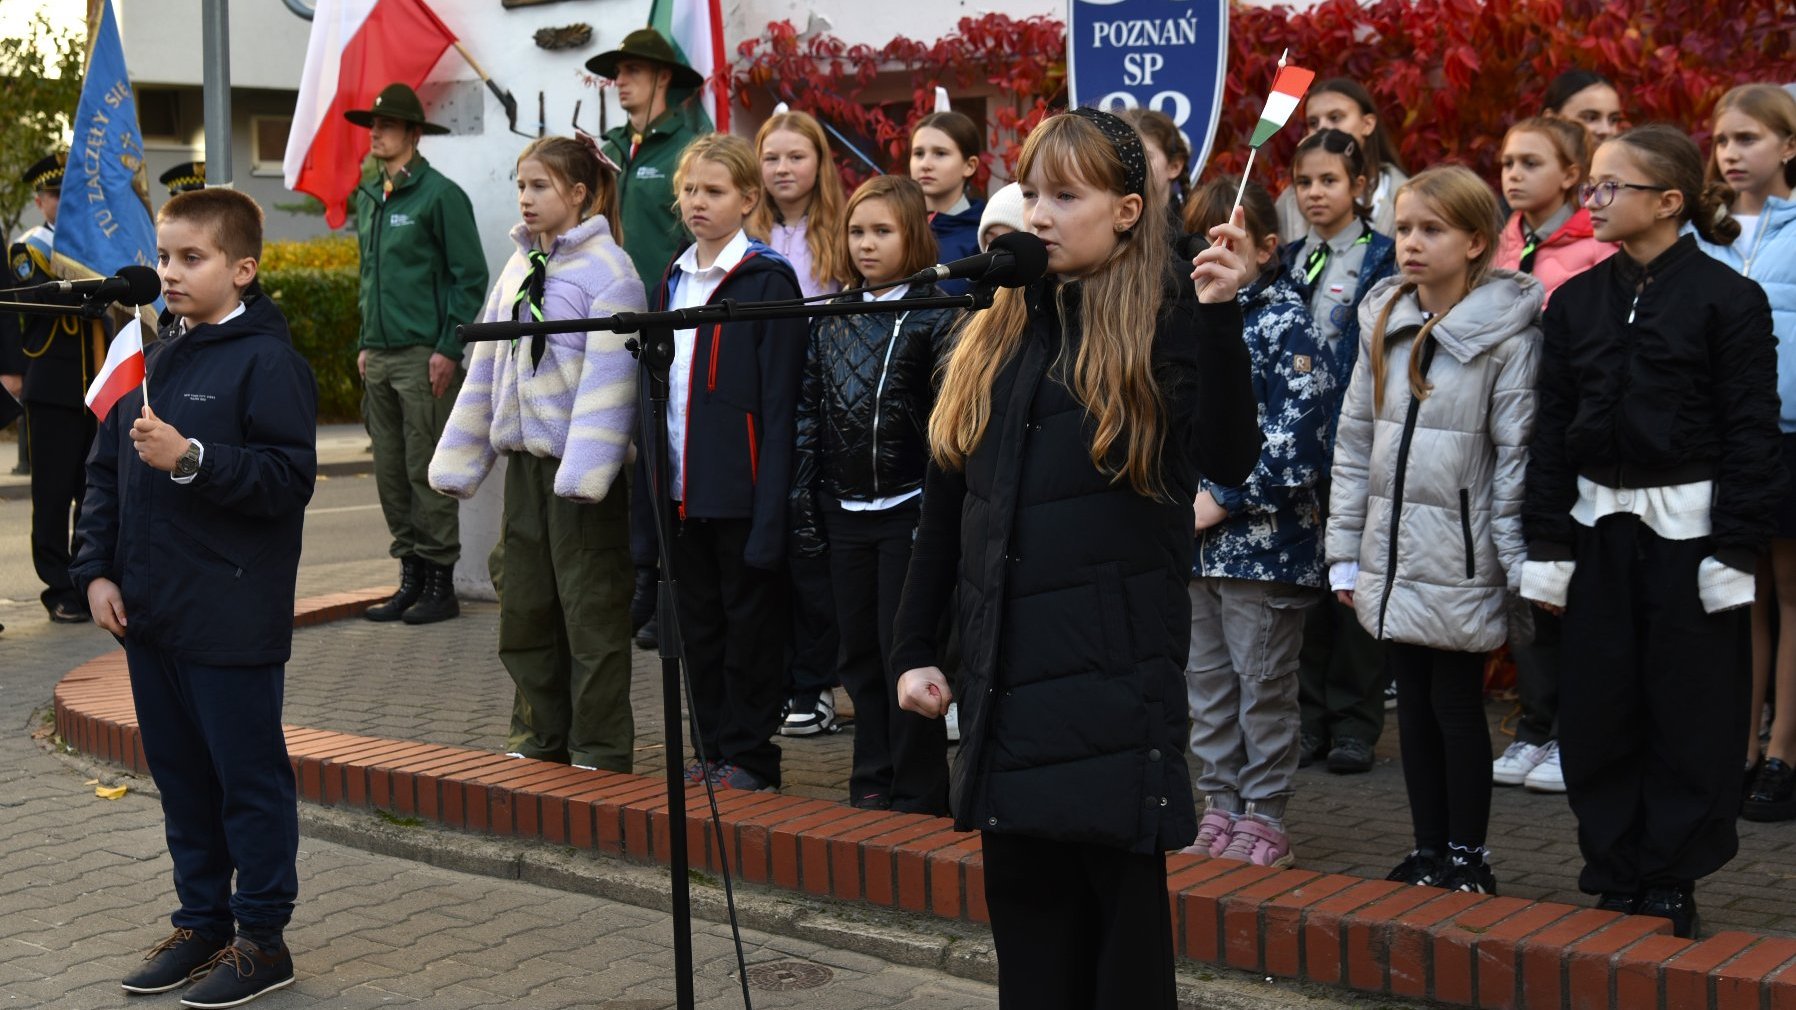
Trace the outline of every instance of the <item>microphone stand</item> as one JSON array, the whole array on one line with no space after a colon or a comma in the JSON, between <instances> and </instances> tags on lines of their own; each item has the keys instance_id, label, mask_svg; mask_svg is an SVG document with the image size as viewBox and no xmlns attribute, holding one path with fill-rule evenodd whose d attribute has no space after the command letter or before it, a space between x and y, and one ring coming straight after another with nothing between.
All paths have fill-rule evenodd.
<instances>
[{"instance_id":1,"label":"microphone stand","mask_svg":"<svg viewBox=\"0 0 1796 1010\"><path fill-rule=\"evenodd\" d=\"M669 374L675 355L675 330L717 323L886 313L901 305L905 309L959 308L975 311L990 307L996 288L978 284L970 294L889 301L806 303L802 300L744 304L731 299L685 309L582 319L464 324L456 330L463 343L595 330L639 334L628 346L638 360L639 427L651 437L639 439L650 481L661 570L658 597L658 653L661 660L676 1001L677 1010L694 1010L694 996L683 739L680 698L683 683L689 693L676 597L678 581L671 550L675 514L669 486L667 418ZM731 869L711 786L707 786L733 930L735 926ZM738 935L738 968L745 1006L750 1002ZM694 742L703 752L694 713Z\"/></svg>"},{"instance_id":2,"label":"microphone stand","mask_svg":"<svg viewBox=\"0 0 1796 1010\"><path fill-rule=\"evenodd\" d=\"M0 311L5 311L34 314L67 315L77 315L83 318L96 320L104 318L113 301L96 301L89 299L77 304L64 304L29 302L0 302Z\"/></svg>"}]
</instances>

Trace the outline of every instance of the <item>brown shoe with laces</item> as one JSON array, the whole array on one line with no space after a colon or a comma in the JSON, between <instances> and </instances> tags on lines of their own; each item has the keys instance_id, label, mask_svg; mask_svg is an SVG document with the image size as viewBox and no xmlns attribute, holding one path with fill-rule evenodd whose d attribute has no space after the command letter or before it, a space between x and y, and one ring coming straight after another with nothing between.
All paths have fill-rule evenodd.
<instances>
[{"instance_id":1,"label":"brown shoe with laces","mask_svg":"<svg viewBox=\"0 0 1796 1010\"><path fill-rule=\"evenodd\" d=\"M294 979L292 960L285 944L263 946L240 934L230 945L221 950L208 962L192 971L193 985L181 1001L183 1006L212 1010L240 1006L264 994L290 985Z\"/></svg>"}]
</instances>

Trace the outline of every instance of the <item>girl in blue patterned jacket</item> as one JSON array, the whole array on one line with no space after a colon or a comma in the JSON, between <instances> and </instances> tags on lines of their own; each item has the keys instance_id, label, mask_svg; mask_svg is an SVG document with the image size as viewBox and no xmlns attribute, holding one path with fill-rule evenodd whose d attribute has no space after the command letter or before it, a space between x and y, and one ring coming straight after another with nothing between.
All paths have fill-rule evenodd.
<instances>
[{"instance_id":1,"label":"girl in blue patterned jacket","mask_svg":"<svg viewBox=\"0 0 1796 1010\"><path fill-rule=\"evenodd\" d=\"M1249 183L1242 201L1252 246L1246 263L1259 275L1245 282L1239 296L1264 442L1257 466L1243 484L1228 487L1204 482L1194 502L1197 553L1190 585L1192 641L1185 676L1192 719L1190 743L1205 811L1192 852L1282 868L1295 859L1282 821L1298 763L1299 713L1297 670L1306 609L1322 600L1321 515L1317 488L1330 460L1329 429L1340 398L1321 361L1306 298L1278 257L1277 220L1272 198L1261 186ZM1227 219L1239 180L1223 177L1198 190L1187 206L1186 231L1202 234Z\"/></svg>"},{"instance_id":2,"label":"girl in blue patterned jacket","mask_svg":"<svg viewBox=\"0 0 1796 1010\"><path fill-rule=\"evenodd\" d=\"M500 590L499 657L517 685L506 750L515 755L625 773L632 769L634 730L630 699L628 507L622 468L635 427L635 365L619 333L579 332L475 344L468 372L429 467L431 488L458 499L472 497L502 453L506 457L503 528L490 568ZM489 295L481 321L586 318L645 308L643 285L611 228L617 212L615 173L592 149L567 137L536 139L519 157L516 174L521 221L510 233L517 248Z\"/></svg>"}]
</instances>

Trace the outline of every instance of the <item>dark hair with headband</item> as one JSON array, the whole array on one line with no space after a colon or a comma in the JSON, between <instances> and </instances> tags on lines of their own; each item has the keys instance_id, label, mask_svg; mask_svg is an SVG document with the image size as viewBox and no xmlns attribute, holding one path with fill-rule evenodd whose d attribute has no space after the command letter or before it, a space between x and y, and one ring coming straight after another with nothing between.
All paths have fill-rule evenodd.
<instances>
[{"instance_id":1,"label":"dark hair with headband","mask_svg":"<svg viewBox=\"0 0 1796 1010\"><path fill-rule=\"evenodd\" d=\"M1113 148L1124 169L1125 192L1146 198L1148 181L1148 161L1140 136L1133 126L1111 113L1088 107L1070 110L1071 115L1081 117L1096 126Z\"/></svg>"},{"instance_id":2,"label":"dark hair with headband","mask_svg":"<svg viewBox=\"0 0 1796 1010\"><path fill-rule=\"evenodd\" d=\"M1363 145L1350 133L1333 129L1324 129L1311 134L1300 142L1292 159L1293 173L1306 156L1318 151L1339 157L1342 161L1350 184L1354 178L1364 179L1367 192L1376 183L1368 174L1367 153ZM1369 226L1372 214L1366 191L1354 198L1354 214Z\"/></svg>"}]
</instances>

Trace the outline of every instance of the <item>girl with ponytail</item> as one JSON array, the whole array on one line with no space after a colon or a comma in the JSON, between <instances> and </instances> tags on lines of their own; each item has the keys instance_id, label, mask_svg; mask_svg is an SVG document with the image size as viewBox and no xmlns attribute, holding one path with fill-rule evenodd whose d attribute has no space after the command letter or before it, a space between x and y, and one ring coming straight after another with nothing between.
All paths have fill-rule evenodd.
<instances>
[{"instance_id":1,"label":"girl with ponytail","mask_svg":"<svg viewBox=\"0 0 1796 1010\"><path fill-rule=\"evenodd\" d=\"M1482 702L1484 656L1509 638L1506 601L1517 584L1524 555L1520 516L1525 449L1532 422L1542 285L1530 275L1492 268L1501 222L1494 192L1470 170L1456 166L1426 170L1400 187L1394 203L1399 276L1380 281L1359 309L1366 339L1347 391L1337 434L1326 544L1330 586L1384 649L1397 689L1401 755L1417 846L1388 879L1486 894L1497 892L1486 843L1491 796L1490 739Z\"/></svg>"},{"instance_id":2,"label":"girl with ponytail","mask_svg":"<svg viewBox=\"0 0 1796 1010\"><path fill-rule=\"evenodd\" d=\"M1700 251L1686 224L1706 242L1731 245L1739 231L1719 193L1704 186L1702 155L1674 126L1650 125L1625 132L1600 146L1580 195L1598 240L1619 243L1620 253L1565 282L1546 311L1536 424L1528 462L1522 595L1563 618L1560 755L1585 864L1578 883L1603 909L1665 917L1680 938L1697 934L1696 881L1725 865L1736 852L1749 680L1748 610L1786 480L1779 456L1776 346L1769 303L1760 286Z\"/></svg>"}]
</instances>

